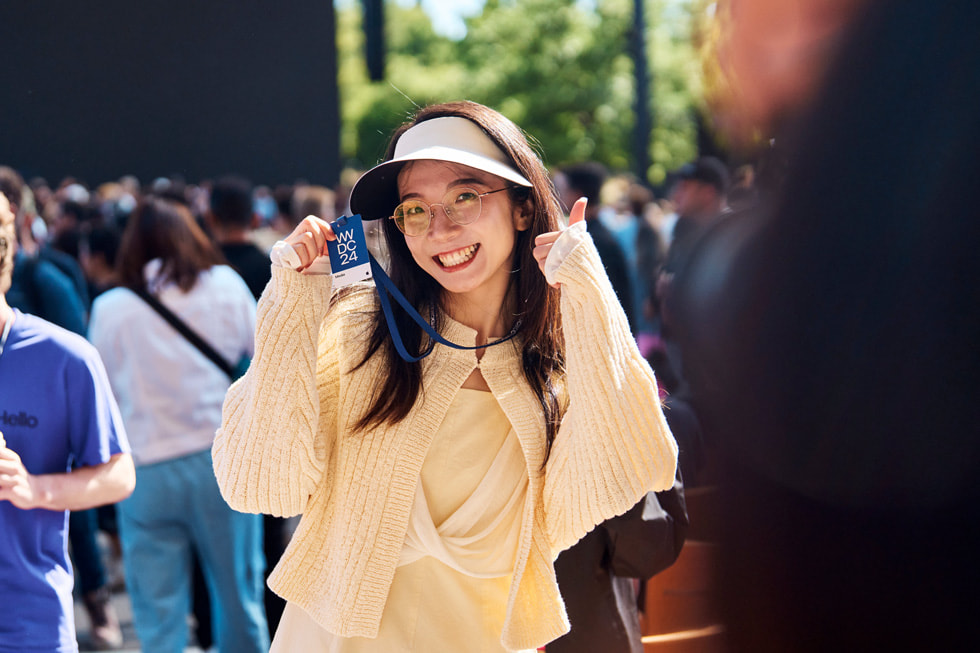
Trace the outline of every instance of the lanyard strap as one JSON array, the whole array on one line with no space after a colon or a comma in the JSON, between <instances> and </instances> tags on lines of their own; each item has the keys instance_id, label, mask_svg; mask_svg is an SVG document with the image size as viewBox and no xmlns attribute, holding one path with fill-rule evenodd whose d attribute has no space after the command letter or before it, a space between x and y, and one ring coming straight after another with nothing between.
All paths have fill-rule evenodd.
<instances>
[{"instance_id":1,"label":"lanyard strap","mask_svg":"<svg viewBox=\"0 0 980 653\"><path fill-rule=\"evenodd\" d=\"M517 320L509 334L500 339L483 345L471 346L464 346L456 344L442 337L429 322L424 319L398 289L374 258L370 255L370 262L382 309L395 347L400 356L407 362L417 362L431 353L434 343L418 356L413 356L407 351L394 318L389 295L395 299L413 321L417 323L429 336L434 341L450 347L462 350L474 350L501 344L515 337L519 331L521 324L521 319Z\"/></svg>"}]
</instances>

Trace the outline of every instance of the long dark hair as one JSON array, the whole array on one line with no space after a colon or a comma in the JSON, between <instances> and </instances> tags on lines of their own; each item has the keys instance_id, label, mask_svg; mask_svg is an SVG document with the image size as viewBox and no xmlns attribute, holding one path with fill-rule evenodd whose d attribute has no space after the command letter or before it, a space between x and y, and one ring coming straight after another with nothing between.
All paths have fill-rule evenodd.
<instances>
[{"instance_id":1,"label":"long dark hair","mask_svg":"<svg viewBox=\"0 0 980 653\"><path fill-rule=\"evenodd\" d=\"M529 229L516 233L509 298L503 305L515 311L507 322L521 321L516 343L521 348L523 375L540 402L545 423L548 453L556 435L562 411L557 383L564 372L564 349L558 292L547 284L532 254L534 240L537 235L558 230L561 211L553 186L542 162L523 133L513 122L486 106L471 102L459 101L423 108L408 122L397 129L389 144L385 160L392 159L396 142L406 130L418 123L440 117L461 117L476 123L507 156L513 166L533 184L530 188L516 187L509 191L511 202L523 207L529 220ZM388 326L379 311L375 316L365 356L355 368L362 367L375 353L384 359L382 378L370 407L355 426L360 429L398 422L407 416L423 388L421 364L404 362L392 346ZM423 316L437 315L444 292L440 285L417 265L402 235L391 220L382 220L382 229L390 254L390 276L402 293ZM402 311L395 311L396 323L409 351L422 352L431 345L428 336Z\"/></svg>"},{"instance_id":2,"label":"long dark hair","mask_svg":"<svg viewBox=\"0 0 980 653\"><path fill-rule=\"evenodd\" d=\"M116 268L121 285L134 290L145 286L144 267L150 260L158 259L162 260L161 276L162 281L175 283L182 291L187 292L194 286L201 272L225 261L224 257L196 222L188 209L178 202L157 197L147 197L129 219L121 240Z\"/></svg>"}]
</instances>

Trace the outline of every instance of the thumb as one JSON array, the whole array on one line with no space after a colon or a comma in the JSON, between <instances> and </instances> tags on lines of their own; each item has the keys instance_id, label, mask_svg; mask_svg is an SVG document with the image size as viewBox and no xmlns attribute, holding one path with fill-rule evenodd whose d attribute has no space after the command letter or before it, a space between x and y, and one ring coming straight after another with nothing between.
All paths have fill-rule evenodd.
<instances>
[{"instance_id":1,"label":"thumb","mask_svg":"<svg viewBox=\"0 0 980 653\"><path fill-rule=\"evenodd\" d=\"M585 218L585 211L588 201L587 197L580 197L574 204L569 215L569 227L579 222L582 222Z\"/></svg>"}]
</instances>

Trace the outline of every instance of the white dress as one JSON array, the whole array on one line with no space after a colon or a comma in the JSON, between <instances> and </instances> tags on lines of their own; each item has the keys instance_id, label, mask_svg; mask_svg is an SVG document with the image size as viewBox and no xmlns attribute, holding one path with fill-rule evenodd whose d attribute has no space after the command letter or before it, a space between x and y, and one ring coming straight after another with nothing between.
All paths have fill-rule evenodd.
<instances>
[{"instance_id":1,"label":"white dress","mask_svg":"<svg viewBox=\"0 0 980 653\"><path fill-rule=\"evenodd\" d=\"M527 496L528 476L518 438L492 394L476 390L460 389L426 455L417 488L406 539L384 609L377 638L342 638L326 631L295 604L287 604L270 653L378 653L456 651L498 653L506 650L500 642L520 534L522 512Z\"/></svg>"}]
</instances>

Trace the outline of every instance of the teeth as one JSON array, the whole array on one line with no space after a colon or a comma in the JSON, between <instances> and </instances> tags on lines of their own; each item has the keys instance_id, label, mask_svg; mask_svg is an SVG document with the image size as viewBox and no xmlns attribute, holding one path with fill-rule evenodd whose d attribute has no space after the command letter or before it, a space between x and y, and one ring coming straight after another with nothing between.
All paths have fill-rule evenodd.
<instances>
[{"instance_id":1,"label":"teeth","mask_svg":"<svg viewBox=\"0 0 980 653\"><path fill-rule=\"evenodd\" d=\"M445 255L438 255L438 259L441 264L446 267L454 267L466 262L472 258L476 251L478 245L474 244L452 253Z\"/></svg>"}]
</instances>

